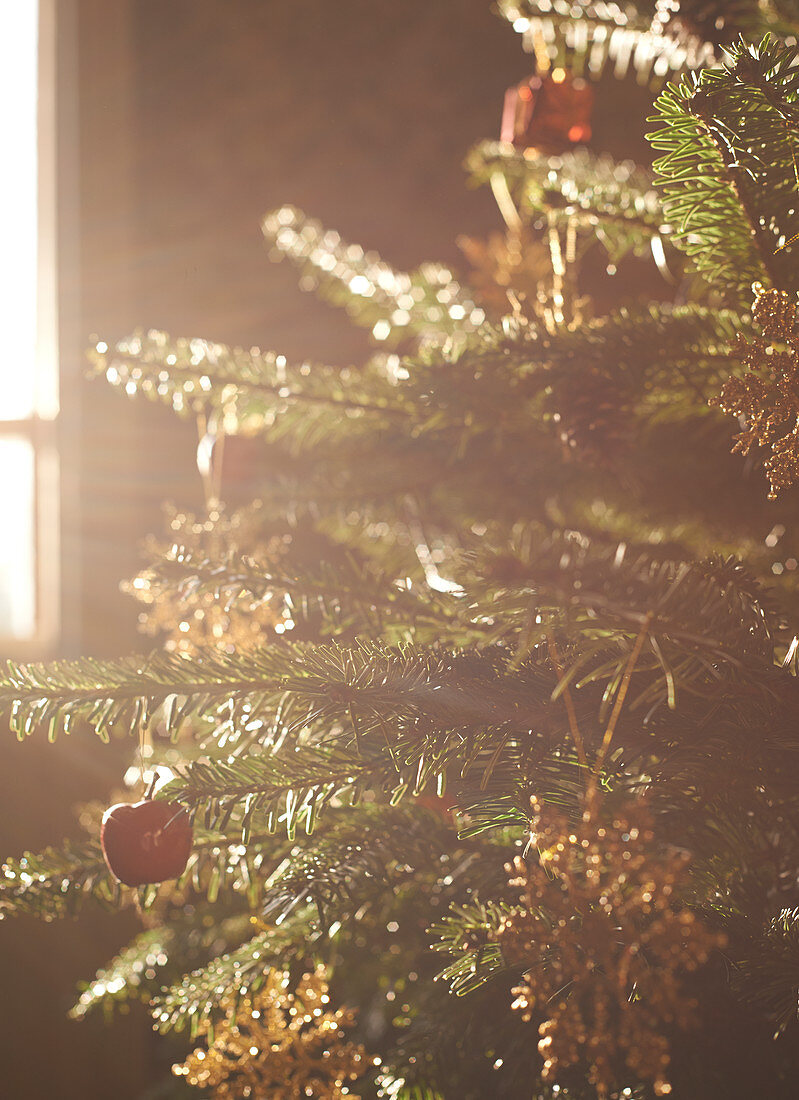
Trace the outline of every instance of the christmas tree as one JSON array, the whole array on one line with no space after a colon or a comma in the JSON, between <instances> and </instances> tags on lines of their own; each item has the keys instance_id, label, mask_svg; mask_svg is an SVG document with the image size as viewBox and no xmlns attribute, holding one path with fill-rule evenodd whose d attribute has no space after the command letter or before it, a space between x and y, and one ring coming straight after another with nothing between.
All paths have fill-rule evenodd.
<instances>
[{"instance_id":1,"label":"christmas tree","mask_svg":"<svg viewBox=\"0 0 799 1100\"><path fill-rule=\"evenodd\" d=\"M488 241L463 240L470 276L429 264L405 274L287 206L263 218L269 249L372 334L375 352L362 366L343 369L151 331L93 345L93 366L114 385L197 420L205 513L172 511L143 571L127 584L158 647L145 657L6 666L0 699L18 736L88 725L102 738L130 738L132 780L116 805L82 808L86 840L6 861L0 881L0 916L66 917L91 904L138 907L145 927L81 992L73 1016L145 1001L159 1031L182 1033L196 1048L174 1067L173 1096L463 1098L795 1097L799 1062L792 1038L799 999L799 779L796 485L799 475L799 57L796 1L581 3L498 0L532 57L533 75L507 91L500 139L470 151L471 181L492 188L504 228ZM595 86L612 78L651 89L652 170L589 149ZM228 472L237 450L255 500L244 503Z\"/></svg>"}]
</instances>

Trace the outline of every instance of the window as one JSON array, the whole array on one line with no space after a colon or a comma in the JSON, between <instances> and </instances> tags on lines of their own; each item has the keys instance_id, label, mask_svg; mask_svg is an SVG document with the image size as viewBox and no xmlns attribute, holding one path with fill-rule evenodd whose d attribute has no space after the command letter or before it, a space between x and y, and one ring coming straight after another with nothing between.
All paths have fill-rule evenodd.
<instances>
[{"instance_id":1,"label":"window","mask_svg":"<svg viewBox=\"0 0 799 1100\"><path fill-rule=\"evenodd\" d=\"M6 168L3 186L3 275L0 299L0 645L5 653L22 658L44 654L54 643L58 629L58 466L56 436L58 401L55 145L55 0L10 5L4 14L5 56L0 71L0 131Z\"/></svg>"}]
</instances>

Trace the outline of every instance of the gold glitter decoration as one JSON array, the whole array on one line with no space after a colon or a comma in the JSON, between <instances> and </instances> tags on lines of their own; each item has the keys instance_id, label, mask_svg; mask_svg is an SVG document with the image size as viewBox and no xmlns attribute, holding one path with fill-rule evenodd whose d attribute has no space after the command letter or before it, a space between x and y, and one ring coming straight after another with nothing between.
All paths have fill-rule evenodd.
<instances>
[{"instance_id":1,"label":"gold glitter decoration","mask_svg":"<svg viewBox=\"0 0 799 1100\"><path fill-rule=\"evenodd\" d=\"M295 993L288 991L289 974L271 970L263 987L256 993L241 998L236 1007L230 997L221 999L227 1019L215 1028L215 1037L208 1049L195 1049L183 1063L173 1066L173 1073L194 1086L211 1089L216 1100L298 1100L312 1097L318 1100L358 1099L347 1086L368 1070L370 1062L361 1046L345 1040L341 1032L353 1025L354 1013L348 1009L330 1010L324 966L302 976Z\"/></svg>"},{"instance_id":2,"label":"gold glitter decoration","mask_svg":"<svg viewBox=\"0 0 799 1100\"><path fill-rule=\"evenodd\" d=\"M514 875L511 884L522 888L521 903L504 921L496 935L506 962L528 966L512 1006L526 1020L544 1017L539 1029L544 1081L554 1081L562 1068L581 1063L589 1064L588 1079L602 1098L621 1085L616 1076L624 1067L639 1080L651 1081L658 1097L672 1092L666 1074L670 1058L666 1027L692 1025L697 1005L681 988L680 973L697 970L725 940L680 903L680 887L686 883L689 856L684 852L658 850L649 811L641 802L631 802L604 821L601 799L593 798L576 824L561 811L533 802L532 843L538 848L538 860L516 859L507 869Z\"/></svg>"},{"instance_id":3,"label":"gold glitter decoration","mask_svg":"<svg viewBox=\"0 0 799 1100\"><path fill-rule=\"evenodd\" d=\"M771 447L772 455L766 460L765 467L770 484L768 499L774 500L781 490L793 484L799 477L799 325L797 321L797 300L795 295L773 289L767 290L755 283L754 320L764 334L749 341L739 332L730 354L750 368L744 377L732 377L725 383L719 396L711 400L711 404L745 421L745 428L737 435L733 451L746 455L756 445Z\"/></svg>"},{"instance_id":4,"label":"gold glitter decoration","mask_svg":"<svg viewBox=\"0 0 799 1100\"><path fill-rule=\"evenodd\" d=\"M256 599L244 593L233 598L186 584L178 586L155 567L142 570L133 580L122 584L122 589L145 607L138 617L141 633L152 636L165 635L164 649L193 656L201 649L218 648L228 653L263 645L265 640L294 627L289 611L279 600L277 605L268 598ZM146 551L155 559L178 563L186 551L201 559L221 564L237 556L265 563L274 563L286 550L280 538L264 539L256 516L247 511L227 515L220 509L212 509L204 519L185 513L173 512L168 518L170 543L152 539L145 544Z\"/></svg>"},{"instance_id":5,"label":"gold glitter decoration","mask_svg":"<svg viewBox=\"0 0 799 1100\"><path fill-rule=\"evenodd\" d=\"M503 313L512 308L513 302L508 295L508 290L522 301L535 303L539 297L541 286L551 275L549 251L542 241L524 230L516 232L493 233L485 240L461 236L456 243L472 266L469 282L478 292L482 302L495 312Z\"/></svg>"}]
</instances>

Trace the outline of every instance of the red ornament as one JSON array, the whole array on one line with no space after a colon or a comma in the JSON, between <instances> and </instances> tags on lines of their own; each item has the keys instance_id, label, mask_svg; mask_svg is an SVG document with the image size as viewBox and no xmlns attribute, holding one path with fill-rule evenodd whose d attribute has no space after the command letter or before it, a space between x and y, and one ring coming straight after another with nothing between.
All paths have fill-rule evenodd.
<instances>
[{"instance_id":1,"label":"red ornament","mask_svg":"<svg viewBox=\"0 0 799 1100\"><path fill-rule=\"evenodd\" d=\"M178 877L185 869L192 846L192 827L187 810L179 804L146 799L135 804L117 804L109 808L103 816L101 831L101 844L106 864L113 875L126 885L134 886L160 882Z\"/></svg>"},{"instance_id":2,"label":"red ornament","mask_svg":"<svg viewBox=\"0 0 799 1100\"><path fill-rule=\"evenodd\" d=\"M416 803L433 813L451 827L454 823L454 810L458 807L450 795L441 796L432 791L424 791L415 797Z\"/></svg>"},{"instance_id":3,"label":"red ornament","mask_svg":"<svg viewBox=\"0 0 799 1100\"><path fill-rule=\"evenodd\" d=\"M562 69L556 69L542 76L533 76L510 88L505 95L501 129L501 140L520 148L534 147L549 153L559 153L578 143L588 141L591 136L591 117L595 93L590 85L581 78L573 78Z\"/></svg>"}]
</instances>

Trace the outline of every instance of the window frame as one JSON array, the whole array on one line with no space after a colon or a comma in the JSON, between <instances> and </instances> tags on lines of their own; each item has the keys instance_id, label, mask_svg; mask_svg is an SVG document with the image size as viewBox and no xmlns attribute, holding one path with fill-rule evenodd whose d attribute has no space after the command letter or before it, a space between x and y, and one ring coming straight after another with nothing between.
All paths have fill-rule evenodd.
<instances>
[{"instance_id":1,"label":"window frame","mask_svg":"<svg viewBox=\"0 0 799 1100\"><path fill-rule=\"evenodd\" d=\"M61 544L60 449L61 411L59 407L60 375L60 279L62 218L74 217L74 189L62 190L59 168L59 152L72 143L64 141L61 126L73 113L67 109L62 120L62 104L66 106L74 94L73 55L75 9L73 0L38 0L37 61L37 294L34 409L28 418L0 419L0 438L17 438L29 443L33 453L33 547L34 622L32 634L24 636L0 632L0 652L20 661L52 656L60 646L63 586Z\"/></svg>"}]
</instances>

